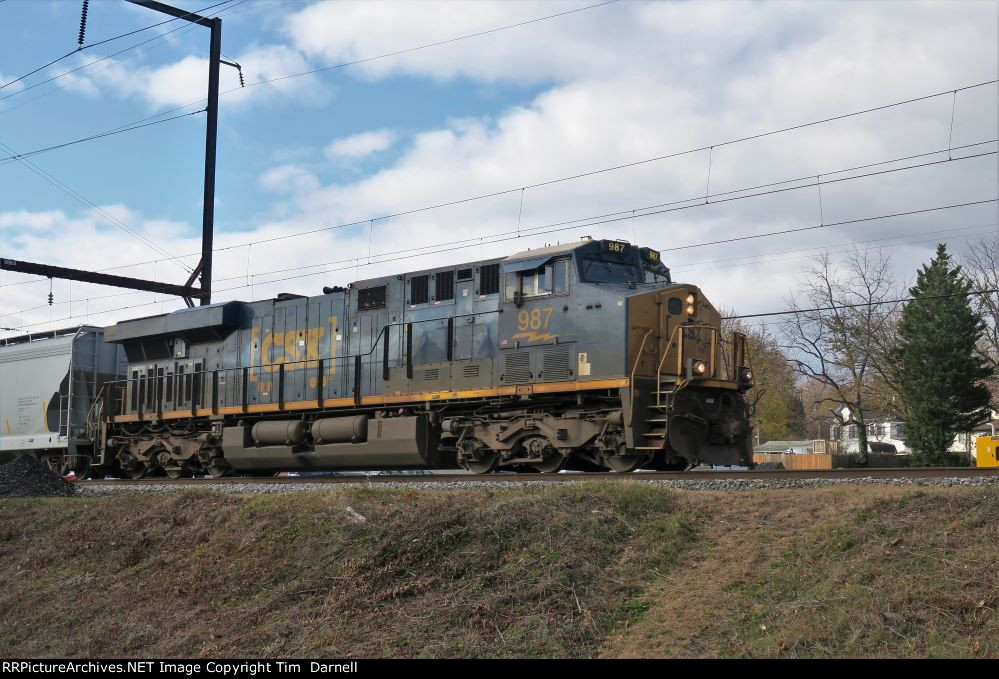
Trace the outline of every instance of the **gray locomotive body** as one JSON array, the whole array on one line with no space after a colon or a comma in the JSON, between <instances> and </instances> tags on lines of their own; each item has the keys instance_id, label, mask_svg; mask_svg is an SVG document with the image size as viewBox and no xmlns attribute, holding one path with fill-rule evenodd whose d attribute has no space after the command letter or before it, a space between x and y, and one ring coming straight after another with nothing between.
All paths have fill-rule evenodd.
<instances>
[{"instance_id":1,"label":"gray locomotive body","mask_svg":"<svg viewBox=\"0 0 999 679\"><path fill-rule=\"evenodd\" d=\"M673 284L655 251L615 241L585 241L517 253L510 257L360 281L313 298L291 295L251 303L233 302L122 322L105 330L108 341L122 344L128 359L127 377L114 386L102 425L100 462L136 477L161 469L170 475L308 469L463 467L482 473L499 468L555 471L568 465L584 469L672 468L695 463L750 464L748 414L741 394L751 385L739 335L727 346L719 337L720 316L695 286Z\"/></svg>"}]
</instances>

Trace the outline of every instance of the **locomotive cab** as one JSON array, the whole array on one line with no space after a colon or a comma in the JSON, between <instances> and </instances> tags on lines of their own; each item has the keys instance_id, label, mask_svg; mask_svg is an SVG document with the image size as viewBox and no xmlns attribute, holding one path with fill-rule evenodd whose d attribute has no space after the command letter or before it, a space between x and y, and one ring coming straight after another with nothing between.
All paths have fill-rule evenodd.
<instances>
[{"instance_id":1,"label":"locomotive cab","mask_svg":"<svg viewBox=\"0 0 999 679\"><path fill-rule=\"evenodd\" d=\"M574 367L559 373L558 378L571 377L584 384L599 382L600 377L621 376L621 429L618 439L605 434L601 462L622 469L645 466L667 469L702 463L716 465L752 465L747 407L742 396L752 385L752 373L747 364L744 336L736 333L726 339L721 336L721 316L697 286L674 283L657 250L612 240L592 240L581 243L542 248L517 254L504 261L506 300L509 307L500 319L500 350L506 366L515 363L528 367L513 377L522 381L554 379L546 364L547 347L561 346L576 358Z\"/></svg>"}]
</instances>

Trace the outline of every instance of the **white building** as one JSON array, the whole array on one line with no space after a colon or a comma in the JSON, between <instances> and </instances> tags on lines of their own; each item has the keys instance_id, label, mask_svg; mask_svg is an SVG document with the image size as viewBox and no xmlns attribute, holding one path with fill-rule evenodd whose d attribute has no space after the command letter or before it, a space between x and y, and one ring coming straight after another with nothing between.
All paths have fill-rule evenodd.
<instances>
[{"instance_id":1,"label":"white building","mask_svg":"<svg viewBox=\"0 0 999 679\"><path fill-rule=\"evenodd\" d=\"M904 420L871 412L866 414L868 447L871 452L892 452L891 445L896 453L907 454L913 452L904 442ZM830 428L830 438L839 442L841 453L859 453L859 428L849 407L841 405L833 411L836 421ZM958 433L949 451L968 453L974 458L976 438L994 432L999 422L999 413L992 411L992 422L981 425L970 432Z\"/></svg>"}]
</instances>

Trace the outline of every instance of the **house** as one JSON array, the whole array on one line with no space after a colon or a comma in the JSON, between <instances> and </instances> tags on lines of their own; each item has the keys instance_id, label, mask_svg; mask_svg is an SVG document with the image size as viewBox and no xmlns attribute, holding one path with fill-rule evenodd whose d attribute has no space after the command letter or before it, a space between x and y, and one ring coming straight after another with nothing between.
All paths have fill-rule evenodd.
<instances>
[{"instance_id":1,"label":"house","mask_svg":"<svg viewBox=\"0 0 999 679\"><path fill-rule=\"evenodd\" d=\"M904 438L905 420L872 411L865 413L869 451L874 452L908 454L913 451L906 444ZM859 427L850 408L842 405L833 410L835 422L830 428L830 439L839 442L841 452L855 454L859 452ZM957 433L949 451L967 453L974 459L976 440L979 436L991 434L999 427L999 413L993 411L991 420L975 427L972 431Z\"/></svg>"},{"instance_id":2,"label":"house","mask_svg":"<svg viewBox=\"0 0 999 679\"><path fill-rule=\"evenodd\" d=\"M772 440L761 444L754 446L754 453L777 454L809 454L814 452L813 447L813 441L809 440Z\"/></svg>"}]
</instances>

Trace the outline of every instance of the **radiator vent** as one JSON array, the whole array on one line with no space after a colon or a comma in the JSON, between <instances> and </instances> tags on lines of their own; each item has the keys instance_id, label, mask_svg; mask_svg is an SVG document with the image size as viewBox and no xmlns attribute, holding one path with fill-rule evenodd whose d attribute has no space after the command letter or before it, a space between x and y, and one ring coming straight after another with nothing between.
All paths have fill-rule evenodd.
<instances>
[{"instance_id":1,"label":"radiator vent","mask_svg":"<svg viewBox=\"0 0 999 679\"><path fill-rule=\"evenodd\" d=\"M474 364L472 365L467 365L463 366L463 377L469 378L470 377L478 377L480 374L480 364Z\"/></svg>"},{"instance_id":2,"label":"radiator vent","mask_svg":"<svg viewBox=\"0 0 999 679\"><path fill-rule=\"evenodd\" d=\"M423 371L423 380L428 381L437 380L439 376L439 369L435 368L431 369L427 369Z\"/></svg>"},{"instance_id":3,"label":"radiator vent","mask_svg":"<svg viewBox=\"0 0 999 679\"><path fill-rule=\"evenodd\" d=\"M530 381L531 377L530 368L530 352L512 352L505 355L505 366L504 381L507 383L522 383Z\"/></svg>"},{"instance_id":4,"label":"radiator vent","mask_svg":"<svg viewBox=\"0 0 999 679\"><path fill-rule=\"evenodd\" d=\"M542 378L546 381L557 381L568 380L570 377L570 370L569 353L568 349L549 349L544 352L543 359L543 363Z\"/></svg>"}]
</instances>

